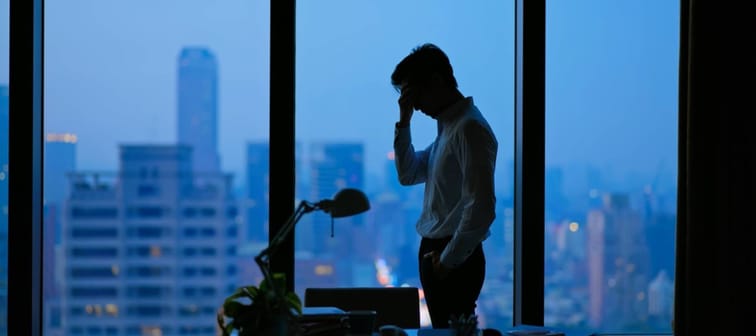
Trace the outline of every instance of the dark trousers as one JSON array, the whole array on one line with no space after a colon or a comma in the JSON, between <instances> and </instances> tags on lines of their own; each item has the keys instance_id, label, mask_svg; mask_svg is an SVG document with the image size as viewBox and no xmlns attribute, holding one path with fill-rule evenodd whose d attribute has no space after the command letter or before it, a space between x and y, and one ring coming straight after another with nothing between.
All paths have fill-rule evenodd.
<instances>
[{"instance_id":1,"label":"dark trousers","mask_svg":"<svg viewBox=\"0 0 756 336\"><path fill-rule=\"evenodd\" d=\"M433 328L449 328L449 320L452 315L458 316L463 315L468 316L475 313L476 303L484 281L485 273L485 257L480 243L463 264L451 270L444 279L437 277L433 270L432 259L423 257L427 252L436 251L440 254L451 239L450 237L438 239L422 238L419 251L420 278L424 293L425 300L429 311Z\"/></svg>"}]
</instances>

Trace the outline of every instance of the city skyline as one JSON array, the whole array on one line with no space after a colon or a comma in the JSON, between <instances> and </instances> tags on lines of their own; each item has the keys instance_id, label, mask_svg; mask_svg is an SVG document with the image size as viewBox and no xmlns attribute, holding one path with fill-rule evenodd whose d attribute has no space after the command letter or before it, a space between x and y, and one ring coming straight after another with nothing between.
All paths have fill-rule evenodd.
<instances>
[{"instance_id":1,"label":"city skyline","mask_svg":"<svg viewBox=\"0 0 756 336\"><path fill-rule=\"evenodd\" d=\"M73 1L63 5L52 1L48 4L46 48L46 130L50 132L73 132L82 139L80 167L96 170L115 168L115 159L105 155L119 142L139 142L172 143L176 137L174 128L175 54L186 45L206 46L216 52L219 63L219 152L223 160L221 168L243 178L244 143L268 138L268 31L267 3L232 1L214 5L182 2L182 15L169 15L176 24L162 26L165 11L172 10L178 3L167 2L146 13L127 2L104 5ZM676 91L670 71L676 71L674 54L676 43L666 43L676 38L676 21L663 19L674 6L664 3L659 10L642 13L648 19L641 30L624 30L632 16L639 16L645 5L632 3L594 6L580 1L570 6L556 3L549 6L550 12L560 12L562 17L573 16L578 20L553 22L547 32L549 74L547 100L547 161L559 165L580 161L603 169L611 161L620 175L635 171L675 171L674 148L675 138L674 113L663 113L664 109L674 110ZM512 28L486 15L468 29L485 29L485 35L450 33L440 25L419 20L413 24L440 29L401 36L393 27L371 29L378 22L347 4L339 12L356 12L339 23L316 18L334 15L329 9L304 2L298 8L298 28L297 81L298 138L303 141L356 140L365 137L368 176L378 175L375 166L390 148L392 121L396 117L395 95L387 80L394 64L414 46L429 39L449 51L463 92L476 98L502 140L500 159L511 156L513 108L510 79L495 90L485 83L513 77L509 64L512 59ZM564 86L558 76L572 76L572 72L588 70L579 64L591 64L596 70L615 68L624 88L620 93L609 86ZM657 58L634 54L613 54L596 46L599 42L625 40L631 45L644 45L643 36L649 32L662 32L649 41ZM143 30L161 23L161 28L144 34L144 39L132 40L122 18L134 16L143 17ZM361 48L349 48L337 57L316 46L336 38L360 42ZM477 5L506 18L513 11L506 2L487 2ZM430 141L434 127L418 115L416 139ZM344 121L362 126L333 132L327 120L338 120L341 113L353 114ZM584 90L599 98L594 108L573 108ZM67 20L67 13L96 11L102 21ZM573 149L587 146L581 135L599 132L607 141L590 143L591 153ZM638 143L618 142L633 136L632 130L646 129L645 120L654 120L650 129ZM626 13L627 19L618 20L590 16L601 11ZM478 8L455 9L464 21L480 13ZM77 91L60 91L69 78L78 78ZM381 122L368 127L361 118L384 114ZM440 1L434 13L445 13L454 5ZM481 49L468 56L461 47L472 43ZM85 40L70 41L71 36L90 37L99 42L94 46ZM378 33L397 37L394 42L378 42ZM634 62L632 69L647 69L641 74L620 66L625 61ZM583 126L570 122L571 115L590 122ZM612 104L608 102L647 101L645 105ZM348 103L335 104L330 97L348 98ZM92 129L92 123L110 130L106 134ZM350 31L338 29L341 23L356 27ZM598 51L579 61L585 50ZM118 71L110 66L110 59L119 61ZM640 153L650 159L642 161L632 159ZM130 41L131 48L120 47L121 41ZM423 7L423 1L402 5ZM492 63L488 56L501 60L501 64ZM381 13L392 5L373 9ZM581 45L565 45L571 39ZM69 52L75 41L77 53ZM355 70L347 74L339 67ZM601 30L589 29L594 25L602 26ZM147 59L142 50L151 50ZM323 71L334 73L329 79ZM645 81L643 75L657 80ZM608 45L620 51L622 46Z\"/></svg>"},{"instance_id":2,"label":"city skyline","mask_svg":"<svg viewBox=\"0 0 756 336\"><path fill-rule=\"evenodd\" d=\"M546 56L545 295L545 322L576 330L668 330L673 274L674 240L677 156L677 87L678 9L672 2L630 2L576 1L547 4ZM394 65L414 47L424 42L435 42L450 56L462 93L473 97L500 140L496 175L497 217L485 248L491 251L484 290L479 301L483 323L501 328L512 322L514 127L514 2L492 0L461 6L452 1L420 0L407 3L397 0L374 4L335 0L328 3L298 1L296 25L296 197L317 201L350 181L367 192L374 207L362 217L336 222L334 238L330 238L330 219L310 216L296 229L296 289L312 284L339 285L417 285L414 226L423 189L399 186L390 162L397 95L388 81ZM219 172L234 184L223 190L233 196L234 216L244 226L235 234L246 239L235 251L218 245L215 253L248 259L265 244L267 219L267 144L269 133L269 3L234 0L220 2L170 0L148 5L121 0L103 3L76 0L45 3L45 134L65 134L76 138L73 164L82 175L113 181L126 169L164 185L172 183L162 169L123 167L125 147L144 154L179 147L189 141L200 159L191 166ZM158 250L133 245L155 233L151 219L138 219L160 211L140 203L139 196L162 202L182 194L174 190L160 196L161 186L131 182L118 188L134 197L122 203L125 220L117 235L124 238L123 253L131 251L134 263ZM112 296L112 291L86 288L87 276L116 276L123 284L117 295L131 305L151 290L124 292L130 286L128 268L90 270L94 266L66 254L53 238L45 241L47 284L51 276L71 282L73 269L57 270L67 257L84 275L76 284L78 296ZM60 315L113 314L108 302L67 308L66 302L51 300L43 308L60 330ZM46 208L44 228L60 230L55 220L74 213L73 205L109 203L113 190L85 190L93 200ZM215 232L198 221L195 230L184 230L183 208L171 203L178 211L162 224L176 229L172 237L202 243ZM435 122L418 112L412 122L413 140L418 148L432 141L436 131ZM183 86L182 53L187 47L211 57L192 63L200 80ZM171 315L196 314L185 295L202 293L201 287L189 292L176 288ZM350 146L360 156L329 154L317 161L312 148ZM88 249L87 235L112 235L112 231L64 231L75 244ZM183 102L202 120L182 136ZM204 271L199 267L187 271L183 264L176 267L178 286ZM241 263L236 277L254 280L258 273L248 263ZM154 315L155 310L119 307L121 316ZM231 215L214 200L218 224ZM7 27L0 27L0 50L7 47ZM174 253L202 253L202 249L175 248ZM7 68L0 66L0 86L7 82ZM7 14L8 0L0 0L0 16ZM207 195L208 189L188 189L188 194ZM625 257L641 260L630 264L615 262ZM610 200L627 202L621 211ZM7 64L7 54L0 52L0 65ZM229 270L219 268L206 273L224 274ZM198 313L209 316L209 304ZM133 267L131 276L145 273ZM621 273L644 273L634 278ZM66 170L70 163L55 166Z\"/></svg>"}]
</instances>

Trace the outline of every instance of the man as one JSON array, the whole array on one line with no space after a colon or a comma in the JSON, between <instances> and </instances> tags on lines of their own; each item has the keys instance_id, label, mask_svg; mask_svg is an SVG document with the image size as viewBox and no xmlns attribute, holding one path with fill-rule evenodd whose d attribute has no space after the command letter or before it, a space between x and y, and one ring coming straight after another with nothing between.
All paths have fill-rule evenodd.
<instances>
[{"instance_id":1,"label":"man","mask_svg":"<svg viewBox=\"0 0 756 336\"><path fill-rule=\"evenodd\" d=\"M394 147L396 167L401 185L425 184L422 211L416 225L417 232L422 238L419 251L420 277L433 328L447 328L450 318L474 314L477 300L483 284L485 273L485 258L481 243L490 235L489 228L495 217L494 174L498 143L488 123L474 104L472 97L466 97L459 91L448 56L434 44L425 44L416 48L397 65L391 77L392 84L401 94L398 101L400 112L399 120L395 125ZM434 141L423 150L416 151L411 141L410 122L415 109L437 121L438 133Z\"/></svg>"}]
</instances>

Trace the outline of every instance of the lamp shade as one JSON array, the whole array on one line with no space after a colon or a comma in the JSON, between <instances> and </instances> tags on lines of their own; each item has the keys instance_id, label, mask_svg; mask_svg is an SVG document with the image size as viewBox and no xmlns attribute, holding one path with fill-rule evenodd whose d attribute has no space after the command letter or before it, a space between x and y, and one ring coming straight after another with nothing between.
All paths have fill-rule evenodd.
<instances>
[{"instance_id":1,"label":"lamp shade","mask_svg":"<svg viewBox=\"0 0 756 336\"><path fill-rule=\"evenodd\" d=\"M327 209L325 209L333 218L347 217L355 215L366 211L370 209L370 204L365 194L361 190L350 188L346 188L337 192L334 196Z\"/></svg>"}]
</instances>

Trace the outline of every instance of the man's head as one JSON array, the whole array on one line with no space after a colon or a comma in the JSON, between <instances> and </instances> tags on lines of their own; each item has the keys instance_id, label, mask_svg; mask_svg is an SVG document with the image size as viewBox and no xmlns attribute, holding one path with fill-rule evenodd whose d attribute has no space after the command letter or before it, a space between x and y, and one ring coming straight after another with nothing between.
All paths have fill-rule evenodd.
<instances>
[{"instance_id":1,"label":"man's head","mask_svg":"<svg viewBox=\"0 0 756 336\"><path fill-rule=\"evenodd\" d=\"M457 92L457 82L454 76L452 67L448 58L442 50L433 44L427 43L417 47L397 65L391 77L392 84L399 93L410 89L413 95L412 99L414 108L432 117L436 116L446 104L444 97L449 97L451 92Z\"/></svg>"}]
</instances>

